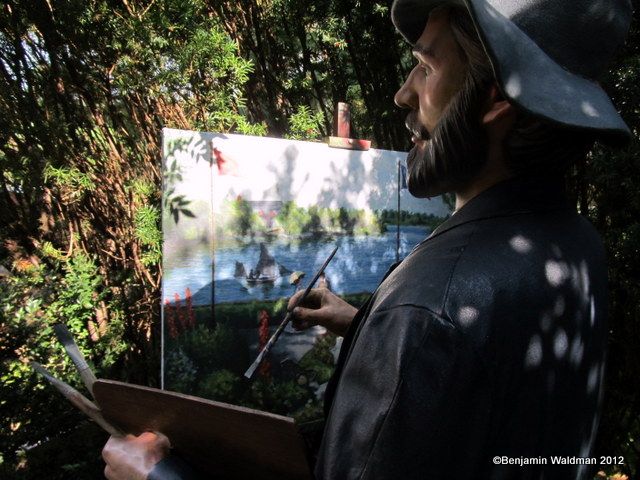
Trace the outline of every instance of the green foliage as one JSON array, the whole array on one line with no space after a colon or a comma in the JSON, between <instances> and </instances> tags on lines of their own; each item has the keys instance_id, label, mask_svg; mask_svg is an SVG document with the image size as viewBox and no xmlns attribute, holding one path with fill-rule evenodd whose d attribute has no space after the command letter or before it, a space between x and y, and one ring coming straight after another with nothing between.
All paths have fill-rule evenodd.
<instances>
[{"instance_id":1,"label":"green foliage","mask_svg":"<svg viewBox=\"0 0 640 480\"><path fill-rule=\"evenodd\" d=\"M35 444L71 427L79 415L70 415L68 402L33 372L25 361L32 358L43 364L52 374L82 390L77 372L53 333L53 324L65 323L85 356L99 374L108 371L126 347L122 340L122 322L114 314L105 335L92 339L89 334L88 323L95 320L96 312L105 300L105 294L101 291L102 279L93 260L84 254L77 253L65 261L52 260L51 265L30 266L0 282L0 323L3 327L0 342L0 420L4 434L0 438L0 448L4 453L4 461L10 464L17 462L25 445Z\"/></svg>"},{"instance_id":2,"label":"green foliage","mask_svg":"<svg viewBox=\"0 0 640 480\"><path fill-rule=\"evenodd\" d=\"M374 213L366 210L358 209L347 209L343 208L335 209L313 206L307 208L299 207L293 202L285 202L281 210L276 217L276 222L286 235L321 234L376 235L381 234L383 227Z\"/></svg>"},{"instance_id":3,"label":"green foliage","mask_svg":"<svg viewBox=\"0 0 640 480\"><path fill-rule=\"evenodd\" d=\"M216 322L237 329L256 328L258 316L261 310L265 310L269 313L271 318L276 318L280 315L284 314L286 307L286 302L282 300L278 301L263 301L253 300L247 302L227 303L223 303L215 305L215 316Z\"/></svg>"},{"instance_id":4,"label":"green foliage","mask_svg":"<svg viewBox=\"0 0 640 480\"><path fill-rule=\"evenodd\" d=\"M76 421L76 425L71 425L68 430L61 434L37 445L32 445L27 451L21 451L20 458L21 467L17 471L11 470L11 464L0 464L0 477L6 480L40 480L44 478L48 480L92 480L104 477L104 463L100 454L102 448L108 439L108 435L94 423L71 412L60 412L65 422ZM55 468L45 469L41 467L51 463L51 459L55 459Z\"/></svg>"},{"instance_id":5,"label":"green foliage","mask_svg":"<svg viewBox=\"0 0 640 480\"><path fill-rule=\"evenodd\" d=\"M136 212L134 221L135 235L144 249L140 259L145 266L155 265L159 264L161 257L162 234L160 228L160 213L156 207L148 205L143 205Z\"/></svg>"},{"instance_id":6,"label":"green foliage","mask_svg":"<svg viewBox=\"0 0 640 480\"><path fill-rule=\"evenodd\" d=\"M242 388L241 385L241 379L238 375L226 370L219 370L207 375L198 386L198 395L213 400L230 403L236 403L240 397Z\"/></svg>"},{"instance_id":7,"label":"green foliage","mask_svg":"<svg viewBox=\"0 0 640 480\"><path fill-rule=\"evenodd\" d=\"M382 210L375 212L379 222L384 226L390 225L421 226L434 230L446 219L432 214L417 213L413 213L405 211L401 211L399 217L397 211L393 210Z\"/></svg>"},{"instance_id":8,"label":"green foliage","mask_svg":"<svg viewBox=\"0 0 640 480\"><path fill-rule=\"evenodd\" d=\"M305 424L311 422L314 428L312 429L314 434L321 438L325 415L324 413L323 402L319 400L312 400L305 405L302 409L295 413L294 417L302 432L303 430L309 430Z\"/></svg>"},{"instance_id":9,"label":"green foliage","mask_svg":"<svg viewBox=\"0 0 640 480\"><path fill-rule=\"evenodd\" d=\"M303 105L298 107L297 111L289 117L289 134L285 137L294 140L320 140L322 136L320 128L323 120L322 113L318 111L314 112L307 106Z\"/></svg>"},{"instance_id":10,"label":"green foliage","mask_svg":"<svg viewBox=\"0 0 640 480\"><path fill-rule=\"evenodd\" d=\"M251 360L248 347L237 331L237 324L232 327L220 323L212 329L201 324L183 333L169 343L167 359L167 389L197 394L202 397L261 409L280 414L288 414L302 408L311 394L307 380L302 385L298 379L289 379L273 380L259 377L250 383L243 381L243 374ZM252 329L256 331L254 315ZM306 362L311 366L311 359Z\"/></svg>"},{"instance_id":11,"label":"green foliage","mask_svg":"<svg viewBox=\"0 0 640 480\"><path fill-rule=\"evenodd\" d=\"M274 413L282 415L289 415L302 407L306 404L310 392L305 386L301 385L295 380L275 382L259 378L254 381L250 388L250 400L243 402L248 407L259 408Z\"/></svg>"},{"instance_id":12,"label":"green foliage","mask_svg":"<svg viewBox=\"0 0 640 480\"><path fill-rule=\"evenodd\" d=\"M200 374L204 372L210 372L214 370L226 368L236 372L242 371L244 356L240 353L247 348L240 338L236 336L232 330L224 325L219 325L213 329L208 328L203 325L198 325L193 329L183 334L178 341L181 347L197 368Z\"/></svg>"},{"instance_id":13,"label":"green foliage","mask_svg":"<svg viewBox=\"0 0 640 480\"><path fill-rule=\"evenodd\" d=\"M165 359L165 375L168 380L166 385L169 390L180 392L193 392L196 380L197 369L193 362L184 352L181 347L173 347L168 353Z\"/></svg>"},{"instance_id":14,"label":"green foliage","mask_svg":"<svg viewBox=\"0 0 640 480\"><path fill-rule=\"evenodd\" d=\"M304 370L307 375L309 380L321 384L328 382L334 370L334 358L331 349L336 345L336 336L332 334L328 334L317 339L312 349L307 352L302 358L299 363L300 368Z\"/></svg>"},{"instance_id":15,"label":"green foliage","mask_svg":"<svg viewBox=\"0 0 640 480\"><path fill-rule=\"evenodd\" d=\"M194 215L188 207L191 202L185 195L179 195L175 193L175 184L183 180L183 173L175 156L183 152L199 160L204 154L204 146L200 144L195 144L187 138L179 138L168 142L168 150L165 154L167 163L163 171L163 207L171 216L177 225L182 215L193 219Z\"/></svg>"},{"instance_id":16,"label":"green foliage","mask_svg":"<svg viewBox=\"0 0 640 480\"><path fill-rule=\"evenodd\" d=\"M224 231L232 232L234 234L244 236L249 235L253 236L258 233L264 233L266 230L266 226L263 220L253 210L249 202L239 197L228 203L229 217L228 223L224 227Z\"/></svg>"},{"instance_id":17,"label":"green foliage","mask_svg":"<svg viewBox=\"0 0 640 480\"><path fill-rule=\"evenodd\" d=\"M139 77L141 65L152 80L151 85L155 92L169 95L180 103L188 118L192 120L191 129L223 132L233 130L246 134L260 135L267 131L264 125L248 121L245 114L245 102L243 98L243 88L254 68L251 61L238 56L236 44L228 37L218 19L208 14L206 3L201 1L182 2L165 0L149 7L148 15L143 19L144 29L135 22L131 25L134 36L127 43L133 55L121 57L118 66L126 80L125 87L130 88L130 76Z\"/></svg>"},{"instance_id":18,"label":"green foliage","mask_svg":"<svg viewBox=\"0 0 640 480\"><path fill-rule=\"evenodd\" d=\"M292 200L284 203L281 209L275 218L275 229L284 234L293 237L298 236L324 234L379 235L383 230L384 226L379 215L373 212L362 209L348 209L344 208L334 209L324 207L312 206L308 208L297 206ZM226 203L225 223L218 226L216 233L219 240L227 236L248 236L252 237L268 235L272 232L268 229L264 219L254 212L249 202L241 198Z\"/></svg>"},{"instance_id":19,"label":"green foliage","mask_svg":"<svg viewBox=\"0 0 640 480\"><path fill-rule=\"evenodd\" d=\"M90 175L82 172L77 167L65 168L64 167L56 168L50 164L45 167L44 176L44 182L50 181L63 191L68 192L68 200L79 200L82 196L84 192L91 192L96 188L95 184Z\"/></svg>"},{"instance_id":20,"label":"green foliage","mask_svg":"<svg viewBox=\"0 0 640 480\"><path fill-rule=\"evenodd\" d=\"M276 221L288 235L299 235L305 232L307 225L311 225L311 217L308 211L304 207L299 207L293 202L285 202L281 210L276 217Z\"/></svg>"}]
</instances>

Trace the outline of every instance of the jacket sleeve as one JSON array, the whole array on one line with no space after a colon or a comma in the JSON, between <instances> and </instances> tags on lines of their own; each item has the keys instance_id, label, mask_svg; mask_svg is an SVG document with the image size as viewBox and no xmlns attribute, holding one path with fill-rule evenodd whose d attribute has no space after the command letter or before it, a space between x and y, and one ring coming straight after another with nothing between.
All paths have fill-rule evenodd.
<instances>
[{"instance_id":1,"label":"jacket sleeve","mask_svg":"<svg viewBox=\"0 0 640 480\"><path fill-rule=\"evenodd\" d=\"M201 480L206 477L202 476L197 472L180 457L176 455L169 455L155 465L151 472L147 475L147 480ZM205 478L212 478L209 476Z\"/></svg>"},{"instance_id":2,"label":"jacket sleeve","mask_svg":"<svg viewBox=\"0 0 640 480\"><path fill-rule=\"evenodd\" d=\"M484 365L460 330L449 321L422 307L410 305L399 305L387 310L373 312L363 325L360 333L351 348L336 390L336 395L329 414L315 472L317 479L446 478L477 478L489 423L490 384Z\"/></svg>"}]
</instances>

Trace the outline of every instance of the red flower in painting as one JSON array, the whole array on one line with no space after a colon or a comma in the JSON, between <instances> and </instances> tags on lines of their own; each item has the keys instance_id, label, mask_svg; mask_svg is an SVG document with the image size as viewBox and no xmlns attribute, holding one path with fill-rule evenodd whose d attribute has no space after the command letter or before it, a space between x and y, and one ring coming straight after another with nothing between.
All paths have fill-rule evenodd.
<instances>
[{"instance_id":1,"label":"red flower in painting","mask_svg":"<svg viewBox=\"0 0 640 480\"><path fill-rule=\"evenodd\" d=\"M177 323L184 331L186 321L185 318L185 314L184 309L181 304L181 299L179 293L174 293L174 306L176 313L176 317Z\"/></svg>"},{"instance_id":2,"label":"red flower in painting","mask_svg":"<svg viewBox=\"0 0 640 480\"><path fill-rule=\"evenodd\" d=\"M267 343L269 339L269 316L266 310L261 310L259 314L259 350L262 350ZM270 375L270 364L268 360L264 360L260 366L259 371L260 375L268 378Z\"/></svg>"},{"instance_id":3,"label":"red flower in painting","mask_svg":"<svg viewBox=\"0 0 640 480\"><path fill-rule=\"evenodd\" d=\"M188 286L185 291L185 301L187 313L187 324L184 328L191 328L195 327L195 316L193 307L192 302L192 295Z\"/></svg>"}]
</instances>

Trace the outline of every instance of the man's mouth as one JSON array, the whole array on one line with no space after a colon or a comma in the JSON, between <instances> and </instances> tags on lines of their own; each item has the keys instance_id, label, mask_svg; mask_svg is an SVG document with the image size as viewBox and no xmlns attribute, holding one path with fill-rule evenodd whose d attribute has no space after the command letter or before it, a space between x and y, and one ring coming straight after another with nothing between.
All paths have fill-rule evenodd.
<instances>
[{"instance_id":1,"label":"man's mouth","mask_svg":"<svg viewBox=\"0 0 640 480\"><path fill-rule=\"evenodd\" d=\"M420 136L415 134L411 136L411 142L417 145L421 145L426 141Z\"/></svg>"},{"instance_id":2,"label":"man's mouth","mask_svg":"<svg viewBox=\"0 0 640 480\"><path fill-rule=\"evenodd\" d=\"M429 138L428 132L426 130L419 122L417 118L417 114L414 110L408 114L405 123L406 127L412 135L410 140L416 145L422 146Z\"/></svg>"}]
</instances>

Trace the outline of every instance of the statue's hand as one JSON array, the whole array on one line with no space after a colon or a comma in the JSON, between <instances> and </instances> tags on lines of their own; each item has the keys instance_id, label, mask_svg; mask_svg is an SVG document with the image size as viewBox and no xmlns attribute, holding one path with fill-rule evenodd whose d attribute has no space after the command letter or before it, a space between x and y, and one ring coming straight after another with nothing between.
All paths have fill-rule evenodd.
<instances>
[{"instance_id":1,"label":"statue's hand","mask_svg":"<svg viewBox=\"0 0 640 480\"><path fill-rule=\"evenodd\" d=\"M145 432L138 436L128 435L124 437L111 437L101 452L106 465L104 472L105 476L108 480L145 480L155 465L168 455L170 447L169 439L161 433Z\"/></svg>"},{"instance_id":2,"label":"statue's hand","mask_svg":"<svg viewBox=\"0 0 640 480\"><path fill-rule=\"evenodd\" d=\"M325 288L316 288L311 290L309 294L301 304L293 310L293 327L299 330L306 329L319 324L335 334L343 336L346 332L357 311L357 309L334 294L329 290ZM298 299L304 292L300 291L291 297L288 304L288 308L293 307Z\"/></svg>"}]
</instances>

